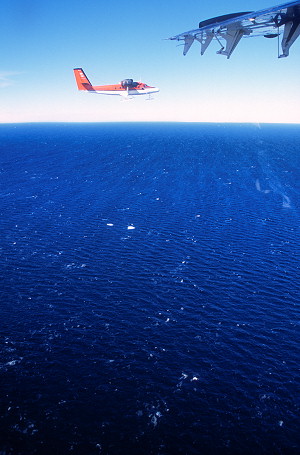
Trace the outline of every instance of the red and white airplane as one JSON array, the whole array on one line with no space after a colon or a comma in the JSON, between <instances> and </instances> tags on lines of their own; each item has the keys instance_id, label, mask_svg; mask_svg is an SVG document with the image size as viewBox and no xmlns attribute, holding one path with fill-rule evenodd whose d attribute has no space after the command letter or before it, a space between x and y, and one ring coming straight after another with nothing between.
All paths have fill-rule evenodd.
<instances>
[{"instance_id":1,"label":"red and white airplane","mask_svg":"<svg viewBox=\"0 0 300 455\"><path fill-rule=\"evenodd\" d=\"M150 95L159 92L159 88L150 86L144 83L140 82L134 82L133 79L124 79L119 83L111 85L95 86L92 85L84 72L82 68L75 68L74 73L78 88L78 90L85 91L92 93L107 95L119 95L125 98L130 98L137 95Z\"/></svg>"}]
</instances>

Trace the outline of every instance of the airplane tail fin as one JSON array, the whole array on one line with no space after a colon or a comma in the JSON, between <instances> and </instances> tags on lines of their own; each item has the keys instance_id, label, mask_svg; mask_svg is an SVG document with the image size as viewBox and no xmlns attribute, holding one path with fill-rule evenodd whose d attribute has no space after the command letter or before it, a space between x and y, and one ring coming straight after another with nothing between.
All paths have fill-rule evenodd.
<instances>
[{"instance_id":1,"label":"airplane tail fin","mask_svg":"<svg viewBox=\"0 0 300 455\"><path fill-rule=\"evenodd\" d=\"M94 87L92 85L84 72L82 68L75 68L74 71L74 73L76 81L78 88L78 90L89 91L95 91Z\"/></svg>"}]
</instances>

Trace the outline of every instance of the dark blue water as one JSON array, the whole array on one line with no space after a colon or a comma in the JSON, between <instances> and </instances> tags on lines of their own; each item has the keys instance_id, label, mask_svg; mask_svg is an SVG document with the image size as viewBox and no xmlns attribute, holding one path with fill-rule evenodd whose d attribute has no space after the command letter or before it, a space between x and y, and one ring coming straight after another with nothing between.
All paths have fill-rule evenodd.
<instances>
[{"instance_id":1,"label":"dark blue water","mask_svg":"<svg viewBox=\"0 0 300 455\"><path fill-rule=\"evenodd\" d=\"M187 454L296 454L300 452L299 419L299 325L300 125L144 124L20 124L0 126L1 174L0 210L1 218L1 246L0 373L1 383L0 454L150 455Z\"/></svg>"}]
</instances>

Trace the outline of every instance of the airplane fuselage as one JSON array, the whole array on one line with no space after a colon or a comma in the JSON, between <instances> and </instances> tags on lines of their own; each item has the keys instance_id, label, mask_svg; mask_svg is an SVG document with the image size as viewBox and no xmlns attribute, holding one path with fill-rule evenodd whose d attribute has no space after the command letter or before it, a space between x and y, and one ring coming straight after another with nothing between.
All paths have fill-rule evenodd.
<instances>
[{"instance_id":1,"label":"airplane fuselage","mask_svg":"<svg viewBox=\"0 0 300 455\"><path fill-rule=\"evenodd\" d=\"M74 73L77 84L79 90L91 93L99 94L104 95L117 95L125 97L130 97L138 95L148 95L159 92L159 88L150 86L142 82L134 82L133 79L125 79L119 83L110 85L100 85L96 86L92 85L84 72L82 68L75 68Z\"/></svg>"}]
</instances>

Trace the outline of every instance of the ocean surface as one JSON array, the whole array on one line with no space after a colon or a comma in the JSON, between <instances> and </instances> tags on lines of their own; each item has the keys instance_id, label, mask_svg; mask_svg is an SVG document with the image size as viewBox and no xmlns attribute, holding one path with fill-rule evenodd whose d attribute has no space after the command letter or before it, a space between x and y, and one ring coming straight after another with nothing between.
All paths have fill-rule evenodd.
<instances>
[{"instance_id":1,"label":"ocean surface","mask_svg":"<svg viewBox=\"0 0 300 455\"><path fill-rule=\"evenodd\" d=\"M0 455L147 455L300 454L299 412L300 380L299 320L300 290L300 125L141 123L96 124L0 124L0 212L1 216L0 259L1 288L0 319Z\"/></svg>"}]
</instances>

